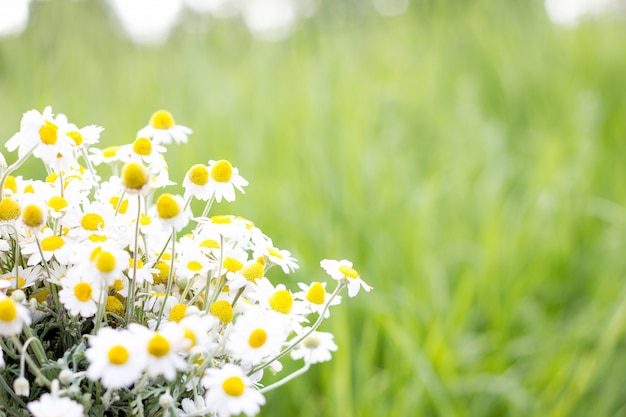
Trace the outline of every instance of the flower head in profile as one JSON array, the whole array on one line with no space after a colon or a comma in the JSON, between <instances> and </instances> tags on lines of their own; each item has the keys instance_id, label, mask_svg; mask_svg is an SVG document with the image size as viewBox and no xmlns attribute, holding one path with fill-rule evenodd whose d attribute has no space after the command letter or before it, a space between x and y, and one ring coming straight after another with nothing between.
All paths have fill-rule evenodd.
<instances>
[{"instance_id":1,"label":"flower head in profile","mask_svg":"<svg viewBox=\"0 0 626 417\"><path fill-rule=\"evenodd\" d=\"M68 398L45 393L36 401L28 403L27 407L34 417L57 417L61 416L66 417L82 417L84 414L84 407L80 404Z\"/></svg>"},{"instance_id":2,"label":"flower head in profile","mask_svg":"<svg viewBox=\"0 0 626 417\"><path fill-rule=\"evenodd\" d=\"M182 125L176 124L174 118L170 112L166 110L157 110L151 117L149 124L137 132L137 138L145 137L151 139L154 145L169 145L173 141L176 143L186 143L189 135L193 132L191 129Z\"/></svg>"},{"instance_id":3,"label":"flower head in profile","mask_svg":"<svg viewBox=\"0 0 626 417\"><path fill-rule=\"evenodd\" d=\"M4 293L0 292L0 336L14 336L20 334L24 325L24 324L31 325L31 317L27 308L8 297Z\"/></svg>"},{"instance_id":4,"label":"flower head in profile","mask_svg":"<svg viewBox=\"0 0 626 417\"><path fill-rule=\"evenodd\" d=\"M295 347L295 349L291 351L291 358L295 360L304 359L305 363L312 364L330 361L332 358L331 352L337 351L337 346L334 341L334 337L332 333L314 331ZM310 329L306 328L302 330L307 331Z\"/></svg>"},{"instance_id":5,"label":"flower head in profile","mask_svg":"<svg viewBox=\"0 0 626 417\"><path fill-rule=\"evenodd\" d=\"M356 270L352 268L353 264L347 260L331 260L325 259L320 262L320 266L334 279L347 284L348 288L348 295L353 298L359 291L360 287L369 292L372 288L363 281L361 280L360 275Z\"/></svg>"},{"instance_id":6,"label":"flower head in profile","mask_svg":"<svg viewBox=\"0 0 626 417\"><path fill-rule=\"evenodd\" d=\"M232 166L229 161L225 160L213 161L215 160L210 160L208 165L209 177L209 184L213 194L217 202L221 202L222 198L230 202L235 201L235 188L244 193L243 187L248 185L248 181L238 174L238 169Z\"/></svg>"},{"instance_id":7,"label":"flower head in profile","mask_svg":"<svg viewBox=\"0 0 626 417\"><path fill-rule=\"evenodd\" d=\"M236 416L243 413L250 417L256 415L260 410L260 406L265 404L265 399L262 394L253 387L253 382L244 372L241 368L233 364L225 364L221 369L217 368L211 368L206 371L202 381L203 386L208 390L205 396L206 411L220 417L225 417Z\"/></svg>"}]
</instances>

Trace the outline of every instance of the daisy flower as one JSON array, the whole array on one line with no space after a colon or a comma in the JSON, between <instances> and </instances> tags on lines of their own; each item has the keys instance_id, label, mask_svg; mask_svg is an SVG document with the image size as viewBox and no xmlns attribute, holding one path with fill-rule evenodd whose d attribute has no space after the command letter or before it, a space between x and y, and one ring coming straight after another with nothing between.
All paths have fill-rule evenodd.
<instances>
[{"instance_id":1,"label":"daisy flower","mask_svg":"<svg viewBox=\"0 0 626 417\"><path fill-rule=\"evenodd\" d=\"M314 282L309 285L302 283L298 283L298 285L302 291L295 293L294 298L303 301L305 307L313 313L322 314L325 308L326 310L323 318L328 318L330 314L330 310L326 308L326 303L330 296L332 295L326 292L326 282ZM337 305L341 303L341 296L336 295L332 300L329 306Z\"/></svg>"},{"instance_id":2,"label":"daisy flower","mask_svg":"<svg viewBox=\"0 0 626 417\"><path fill-rule=\"evenodd\" d=\"M347 284L348 288L348 295L353 298L359 291L361 287L368 292L373 288L362 281L358 272L352 268L353 264L347 260L339 260L341 261L324 259L320 262L320 266L334 279Z\"/></svg>"},{"instance_id":3,"label":"daisy flower","mask_svg":"<svg viewBox=\"0 0 626 417\"><path fill-rule=\"evenodd\" d=\"M41 396L38 400L28 403L27 407L34 417L57 417L61 416L66 417L83 417L84 413L84 407L80 404L66 397L61 397L46 393Z\"/></svg>"},{"instance_id":4,"label":"daisy flower","mask_svg":"<svg viewBox=\"0 0 626 417\"><path fill-rule=\"evenodd\" d=\"M213 196L213 190L209 181L209 170L206 165L196 164L189 169L186 174L182 184L185 190L184 195L186 200L190 195L199 200L206 201Z\"/></svg>"},{"instance_id":5,"label":"daisy flower","mask_svg":"<svg viewBox=\"0 0 626 417\"><path fill-rule=\"evenodd\" d=\"M111 165L115 164L121 160L120 146L112 146L101 149L93 147L89 149L90 155L90 160L92 164L96 166L105 163Z\"/></svg>"},{"instance_id":6,"label":"daisy flower","mask_svg":"<svg viewBox=\"0 0 626 417\"><path fill-rule=\"evenodd\" d=\"M184 203L181 196L164 193L159 196L156 202L157 217L167 228L173 228L177 231L181 231L188 223L190 215L188 209L184 209Z\"/></svg>"},{"instance_id":7,"label":"daisy flower","mask_svg":"<svg viewBox=\"0 0 626 417\"><path fill-rule=\"evenodd\" d=\"M97 304L101 296L102 288L101 280L89 274L81 274L73 270L61 282L62 288L59 292L59 299L63 304L66 310L73 316L91 317L95 315L97 311Z\"/></svg>"},{"instance_id":8,"label":"daisy flower","mask_svg":"<svg viewBox=\"0 0 626 417\"><path fill-rule=\"evenodd\" d=\"M330 333L314 331L295 347L291 352L291 358L295 360L304 359L305 363L312 364L329 361L332 359L331 352L335 352L337 350L337 346L334 341L334 335ZM308 331L309 329L305 327L304 332Z\"/></svg>"},{"instance_id":9,"label":"daisy flower","mask_svg":"<svg viewBox=\"0 0 626 417\"><path fill-rule=\"evenodd\" d=\"M235 201L235 188L244 193L243 187L248 185L248 181L239 175L238 169L232 166L229 161L223 160L216 161L210 160L208 165L209 177L209 184L217 202L221 202L222 198L230 202Z\"/></svg>"},{"instance_id":10,"label":"daisy flower","mask_svg":"<svg viewBox=\"0 0 626 417\"><path fill-rule=\"evenodd\" d=\"M0 336L14 336L20 334L24 325L31 325L31 318L28 309L24 306L7 297L4 293L0 292Z\"/></svg>"},{"instance_id":11,"label":"daisy flower","mask_svg":"<svg viewBox=\"0 0 626 417\"><path fill-rule=\"evenodd\" d=\"M21 216L21 220L22 224L28 228L34 229L38 229L46 223L47 217L47 211L44 204L40 201L34 200L36 199L29 198L30 202L25 202L22 206Z\"/></svg>"},{"instance_id":12,"label":"daisy flower","mask_svg":"<svg viewBox=\"0 0 626 417\"><path fill-rule=\"evenodd\" d=\"M260 410L260 406L265 404L265 399L261 393L253 387L253 382L244 372L241 368L233 364L225 364L222 369L216 368L211 368L206 371L205 375L202 379L202 384L207 390L205 397L206 411L215 414L216 417L225 417L236 416L243 413L250 417L258 414Z\"/></svg>"},{"instance_id":13,"label":"daisy flower","mask_svg":"<svg viewBox=\"0 0 626 417\"><path fill-rule=\"evenodd\" d=\"M0 282L1 281L9 283L8 287L13 288L23 289L31 287L37 283L42 281L43 277L45 276L43 268L39 265L35 265L27 268L19 268L19 273L16 281L15 270L13 270L1 276Z\"/></svg>"},{"instance_id":14,"label":"daisy flower","mask_svg":"<svg viewBox=\"0 0 626 417\"><path fill-rule=\"evenodd\" d=\"M127 330L120 330L104 327L99 330L97 334L89 338L89 348L85 351L85 355L89 361L89 366L87 370L87 377L93 381L101 380L102 385L108 389L117 389L133 385L142 375L147 362L147 356L135 339L135 335Z\"/></svg>"},{"instance_id":15,"label":"daisy flower","mask_svg":"<svg viewBox=\"0 0 626 417\"><path fill-rule=\"evenodd\" d=\"M62 221L62 225L70 229L68 237L81 241L88 239L98 242L110 238L116 238L122 233L123 229L127 225L123 218L115 217L115 211L110 204L105 204L95 201L93 202L88 202L67 212Z\"/></svg>"},{"instance_id":16,"label":"daisy flower","mask_svg":"<svg viewBox=\"0 0 626 417\"><path fill-rule=\"evenodd\" d=\"M153 378L163 375L165 379L171 381L175 379L178 370L186 369L187 364L180 354L189 346L190 342L185 336L184 330L176 323L168 322L159 329L159 331L154 331L135 323L131 323L128 328L136 338L138 347L139 345L147 359L146 371L149 376Z\"/></svg>"},{"instance_id":17,"label":"daisy flower","mask_svg":"<svg viewBox=\"0 0 626 417\"><path fill-rule=\"evenodd\" d=\"M61 236L54 234L51 228L45 228L39 238L38 236L39 243L35 242L26 243L22 247L21 252L25 255L29 255L28 262L29 267L42 263L42 252L43 254L43 260L48 263L54 258L59 264L66 265L70 264L75 252L74 243L68 240L65 236ZM39 245L41 249L40 253Z\"/></svg>"},{"instance_id":18,"label":"daisy flower","mask_svg":"<svg viewBox=\"0 0 626 417\"><path fill-rule=\"evenodd\" d=\"M176 124L176 123L171 113L165 110L157 110L151 117L149 124L137 132L137 138L145 137L153 140L153 143L157 145L163 144L168 145L172 143L172 140L177 143L186 143L188 138L192 131L190 128Z\"/></svg>"},{"instance_id":19,"label":"daisy flower","mask_svg":"<svg viewBox=\"0 0 626 417\"><path fill-rule=\"evenodd\" d=\"M292 257L290 251L282 249L278 249L272 246L270 241L270 245L260 248L255 251L255 257L264 256L267 262L268 266L276 265L280 266L284 273L287 274L294 271L299 268L296 258Z\"/></svg>"},{"instance_id":20,"label":"daisy flower","mask_svg":"<svg viewBox=\"0 0 626 417\"><path fill-rule=\"evenodd\" d=\"M265 312L258 307L238 317L228 337L228 344L232 357L248 365L256 365L278 354L286 340L290 332L289 325L286 319L283 315L272 312Z\"/></svg>"},{"instance_id":21,"label":"daisy flower","mask_svg":"<svg viewBox=\"0 0 626 417\"><path fill-rule=\"evenodd\" d=\"M141 162L149 166L154 165L155 167L162 168L166 163L162 155L168 150L164 146L153 144L149 138L143 137L139 137L131 144L122 145L119 151L121 160L125 162L134 161Z\"/></svg>"}]
</instances>

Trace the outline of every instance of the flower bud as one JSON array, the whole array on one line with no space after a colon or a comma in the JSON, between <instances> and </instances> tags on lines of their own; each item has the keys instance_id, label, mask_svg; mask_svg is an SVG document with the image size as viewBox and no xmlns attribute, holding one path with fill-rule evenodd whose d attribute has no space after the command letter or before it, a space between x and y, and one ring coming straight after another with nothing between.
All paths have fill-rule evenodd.
<instances>
[{"instance_id":1,"label":"flower bud","mask_svg":"<svg viewBox=\"0 0 626 417\"><path fill-rule=\"evenodd\" d=\"M13 388L16 394L20 396L25 396L25 397L29 396L30 390L30 386L29 382L25 377L21 376L22 377L19 377L14 381Z\"/></svg>"}]
</instances>

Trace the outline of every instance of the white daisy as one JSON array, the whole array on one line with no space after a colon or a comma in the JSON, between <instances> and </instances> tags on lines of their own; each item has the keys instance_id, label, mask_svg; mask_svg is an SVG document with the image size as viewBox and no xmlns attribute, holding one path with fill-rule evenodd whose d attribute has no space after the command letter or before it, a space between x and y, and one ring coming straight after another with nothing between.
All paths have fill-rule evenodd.
<instances>
[{"instance_id":1,"label":"white daisy","mask_svg":"<svg viewBox=\"0 0 626 417\"><path fill-rule=\"evenodd\" d=\"M59 299L63 304L66 310L73 316L91 317L95 315L97 311L97 304L102 294L102 281L92 275L84 274L71 270L69 274L61 281L62 288L59 292Z\"/></svg>"},{"instance_id":2,"label":"white daisy","mask_svg":"<svg viewBox=\"0 0 626 417\"><path fill-rule=\"evenodd\" d=\"M157 218L168 228L173 228L177 231L181 231L188 223L190 216L189 208L184 209L184 203L181 196L164 193L159 196L156 203Z\"/></svg>"},{"instance_id":3,"label":"white daisy","mask_svg":"<svg viewBox=\"0 0 626 417\"><path fill-rule=\"evenodd\" d=\"M347 260L331 260L325 259L320 262L320 266L334 279L347 284L348 288L348 295L353 298L359 291L361 287L368 292L373 288L362 281L358 272L352 268L353 264Z\"/></svg>"},{"instance_id":4,"label":"white daisy","mask_svg":"<svg viewBox=\"0 0 626 417\"><path fill-rule=\"evenodd\" d=\"M229 161L223 160L216 161L210 160L208 165L209 175L209 184L218 203L224 198L227 201L231 202L235 200L235 188L244 193L243 187L248 185L248 181L238 174L238 169L232 166Z\"/></svg>"},{"instance_id":5,"label":"white daisy","mask_svg":"<svg viewBox=\"0 0 626 417\"><path fill-rule=\"evenodd\" d=\"M222 369L216 368L211 368L206 371L205 375L202 379L202 384L207 390L205 397L206 411L215 414L216 417L226 417L235 416L243 413L250 417L258 414L260 410L260 406L265 404L265 399L261 393L253 387L253 382L244 372L241 368L233 364L225 364Z\"/></svg>"},{"instance_id":6,"label":"white daisy","mask_svg":"<svg viewBox=\"0 0 626 417\"><path fill-rule=\"evenodd\" d=\"M84 413L84 407L80 404L66 397L61 397L46 393L41 396L38 400L28 403L27 407L34 417L83 417Z\"/></svg>"},{"instance_id":7,"label":"white daisy","mask_svg":"<svg viewBox=\"0 0 626 417\"><path fill-rule=\"evenodd\" d=\"M139 137L131 144L122 145L119 151L121 160L125 162L134 161L142 162L149 166L153 166L157 169L160 169L166 164L163 155L167 150L165 147L157 144L153 144L149 138L143 137Z\"/></svg>"},{"instance_id":8,"label":"white daisy","mask_svg":"<svg viewBox=\"0 0 626 417\"><path fill-rule=\"evenodd\" d=\"M196 164L189 169L186 174L182 185L185 190L184 196L186 200L190 195L199 200L206 201L213 195L213 190L209 181L209 170L207 166L200 164Z\"/></svg>"},{"instance_id":9,"label":"white daisy","mask_svg":"<svg viewBox=\"0 0 626 417\"><path fill-rule=\"evenodd\" d=\"M45 228L38 238L39 244L36 241L23 244L21 251L24 255L29 255L27 265L32 266L41 263L43 254L43 260L48 263L54 258L59 264L68 265L73 258L75 251L75 243L69 240L63 235L57 235L49 228Z\"/></svg>"},{"instance_id":10,"label":"white daisy","mask_svg":"<svg viewBox=\"0 0 626 417\"><path fill-rule=\"evenodd\" d=\"M165 379L171 381L175 379L178 370L186 369L187 363L180 354L191 344L188 338L186 340L184 330L176 323L166 322L157 332L135 323L131 323L129 329L137 338L137 343L142 349L147 358L146 372L149 376L154 378L163 375Z\"/></svg>"},{"instance_id":11,"label":"white daisy","mask_svg":"<svg viewBox=\"0 0 626 417\"><path fill-rule=\"evenodd\" d=\"M314 331L295 347L291 352L291 358L295 360L304 359L305 363L312 364L329 361L332 359L331 352L335 352L337 350L337 346L334 341L334 335L330 333ZM305 327L304 332L308 331L309 329Z\"/></svg>"},{"instance_id":12,"label":"white daisy","mask_svg":"<svg viewBox=\"0 0 626 417\"><path fill-rule=\"evenodd\" d=\"M23 289L31 287L42 281L45 275L43 268L39 265L35 265L27 268L19 268L17 280L15 274L15 268L1 276L0 282L7 282L9 287ZM1 287L4 284L0 284Z\"/></svg>"},{"instance_id":13,"label":"white daisy","mask_svg":"<svg viewBox=\"0 0 626 417\"><path fill-rule=\"evenodd\" d=\"M328 318L330 315L330 310L326 306L327 300L330 298L331 294L326 292L326 282L314 282L309 285L302 283L298 283L298 285L302 291L295 293L294 298L302 301L307 309L314 313L320 314L327 308L323 318ZM341 303L341 296L336 295L332 300L329 306L337 305Z\"/></svg>"},{"instance_id":14,"label":"white daisy","mask_svg":"<svg viewBox=\"0 0 626 417\"><path fill-rule=\"evenodd\" d=\"M193 132L190 128L175 123L175 121L171 113L165 110L157 110L151 117L149 124L137 132L137 138L144 137L152 139L153 143L157 145L163 144L168 145L172 143L172 140L177 143L187 143L187 137Z\"/></svg>"},{"instance_id":15,"label":"white daisy","mask_svg":"<svg viewBox=\"0 0 626 417\"><path fill-rule=\"evenodd\" d=\"M266 312L262 309L256 308L238 317L228 337L228 347L233 358L239 360L244 364L249 365L256 365L265 361L278 354L286 340L290 332L289 325L286 318L280 314L272 312Z\"/></svg>"},{"instance_id":16,"label":"white daisy","mask_svg":"<svg viewBox=\"0 0 626 417\"><path fill-rule=\"evenodd\" d=\"M130 387L140 378L147 363L147 356L135 338L134 334L127 330L120 330L104 327L99 330L97 334L89 338L89 348L85 351L85 355L89 361L89 366L87 370L87 375L92 381L101 380L102 385L106 388L118 389L124 387Z\"/></svg>"},{"instance_id":17,"label":"white daisy","mask_svg":"<svg viewBox=\"0 0 626 417\"><path fill-rule=\"evenodd\" d=\"M20 334L24 325L31 325L31 317L28 309L24 306L14 301L1 292L0 293L0 336L14 336Z\"/></svg>"}]
</instances>

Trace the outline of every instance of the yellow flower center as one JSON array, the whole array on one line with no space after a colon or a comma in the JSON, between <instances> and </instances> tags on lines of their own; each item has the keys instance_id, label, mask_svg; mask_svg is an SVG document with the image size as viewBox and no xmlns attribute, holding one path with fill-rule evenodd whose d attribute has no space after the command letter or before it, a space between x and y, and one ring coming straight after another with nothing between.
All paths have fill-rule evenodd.
<instances>
[{"instance_id":1,"label":"yellow flower center","mask_svg":"<svg viewBox=\"0 0 626 417\"><path fill-rule=\"evenodd\" d=\"M200 242L199 246L204 248L211 249L219 249L220 245L218 244L220 243L215 240L211 239L207 239Z\"/></svg>"},{"instance_id":2,"label":"yellow flower center","mask_svg":"<svg viewBox=\"0 0 626 417\"><path fill-rule=\"evenodd\" d=\"M275 257L279 259L283 259L283 258L282 254L276 249L274 248L268 248L268 252L270 255L271 256Z\"/></svg>"},{"instance_id":3,"label":"yellow flower center","mask_svg":"<svg viewBox=\"0 0 626 417\"><path fill-rule=\"evenodd\" d=\"M231 224L232 222L232 218L228 216L224 215L216 215L211 217L211 223L214 224Z\"/></svg>"},{"instance_id":4,"label":"yellow flower center","mask_svg":"<svg viewBox=\"0 0 626 417\"><path fill-rule=\"evenodd\" d=\"M83 216L81 220L81 225L85 230L92 231L97 231L104 228L105 224L104 220L99 214L93 213L88 213Z\"/></svg>"},{"instance_id":5,"label":"yellow flower center","mask_svg":"<svg viewBox=\"0 0 626 417\"><path fill-rule=\"evenodd\" d=\"M21 213L21 207L17 201L9 197L4 197L0 202L0 220L7 221L16 219Z\"/></svg>"},{"instance_id":6,"label":"yellow flower center","mask_svg":"<svg viewBox=\"0 0 626 417\"><path fill-rule=\"evenodd\" d=\"M138 257L137 262L137 268L142 268L144 264L142 259ZM134 268L134 258L129 258L129 267L130 269Z\"/></svg>"},{"instance_id":7,"label":"yellow flower center","mask_svg":"<svg viewBox=\"0 0 626 417\"><path fill-rule=\"evenodd\" d=\"M232 165L228 161L224 160L219 160L212 166L210 174L211 178L217 182L221 182L224 183L230 181L233 171Z\"/></svg>"},{"instance_id":8,"label":"yellow flower center","mask_svg":"<svg viewBox=\"0 0 626 417\"><path fill-rule=\"evenodd\" d=\"M288 314L291 310L293 303L293 299L291 293L287 290L277 290L273 295L269 297L269 303L271 308L276 311L284 314Z\"/></svg>"},{"instance_id":9,"label":"yellow flower center","mask_svg":"<svg viewBox=\"0 0 626 417\"><path fill-rule=\"evenodd\" d=\"M209 311L212 315L219 319L221 323L226 324L231 323L233 316L233 310L231 305L228 301L224 300L220 300L215 302L210 306Z\"/></svg>"},{"instance_id":10,"label":"yellow flower center","mask_svg":"<svg viewBox=\"0 0 626 417\"><path fill-rule=\"evenodd\" d=\"M264 329L258 328L260 329L255 329L250 335L248 343L249 343L249 346L256 349L264 345L267 339L267 334Z\"/></svg>"},{"instance_id":11,"label":"yellow flower center","mask_svg":"<svg viewBox=\"0 0 626 417\"><path fill-rule=\"evenodd\" d=\"M73 140L76 146L80 146L83 142L83 138L82 134L78 131L72 131L67 133L67 135Z\"/></svg>"},{"instance_id":12,"label":"yellow flower center","mask_svg":"<svg viewBox=\"0 0 626 417\"><path fill-rule=\"evenodd\" d=\"M150 174L147 169L143 164L136 162L129 162L124 165L121 176L123 183L125 187L131 190L139 190L143 187L149 182L150 178Z\"/></svg>"},{"instance_id":13,"label":"yellow flower center","mask_svg":"<svg viewBox=\"0 0 626 417\"><path fill-rule=\"evenodd\" d=\"M174 196L168 193L166 193L159 196L156 204L159 217L166 220L174 218L181 212L181 208L178 203Z\"/></svg>"},{"instance_id":14,"label":"yellow flower center","mask_svg":"<svg viewBox=\"0 0 626 417\"><path fill-rule=\"evenodd\" d=\"M194 261L190 261L187 265L187 269L191 271L196 272L202 270L203 266L200 262Z\"/></svg>"},{"instance_id":15,"label":"yellow flower center","mask_svg":"<svg viewBox=\"0 0 626 417\"><path fill-rule=\"evenodd\" d=\"M109 252L101 251L96 260L96 267L100 272L105 273L109 273L115 269L116 261L114 255Z\"/></svg>"},{"instance_id":16,"label":"yellow flower center","mask_svg":"<svg viewBox=\"0 0 626 417\"><path fill-rule=\"evenodd\" d=\"M313 336L312 335L308 337L303 341L304 348L305 347L309 349L314 349L320 346L321 344L321 340L319 337Z\"/></svg>"},{"instance_id":17,"label":"yellow flower center","mask_svg":"<svg viewBox=\"0 0 626 417\"><path fill-rule=\"evenodd\" d=\"M105 311L113 313L119 316L123 316L124 314L125 309L124 305L117 297L113 296L109 295L111 296L107 296L105 307Z\"/></svg>"},{"instance_id":18,"label":"yellow flower center","mask_svg":"<svg viewBox=\"0 0 626 417\"><path fill-rule=\"evenodd\" d=\"M142 213L140 219L140 223L142 226L146 226L151 224L152 221L150 217Z\"/></svg>"},{"instance_id":19,"label":"yellow flower center","mask_svg":"<svg viewBox=\"0 0 626 417\"><path fill-rule=\"evenodd\" d=\"M124 214L127 212L128 207L129 203L128 199L124 199L120 204L120 197L118 196L113 196L109 201L114 210L117 210L119 204L119 213Z\"/></svg>"},{"instance_id":20,"label":"yellow flower center","mask_svg":"<svg viewBox=\"0 0 626 417\"><path fill-rule=\"evenodd\" d=\"M81 302L85 302L91 299L93 291L92 287L89 283L83 282L78 282L74 288L74 294L77 299Z\"/></svg>"},{"instance_id":21,"label":"yellow flower center","mask_svg":"<svg viewBox=\"0 0 626 417\"><path fill-rule=\"evenodd\" d=\"M50 291L46 289L44 289L42 290L37 292L32 295L31 298L36 300L40 303L41 303L45 302L47 297L50 293Z\"/></svg>"},{"instance_id":22,"label":"yellow flower center","mask_svg":"<svg viewBox=\"0 0 626 417\"><path fill-rule=\"evenodd\" d=\"M173 306L170 312L169 317L169 321L180 322L185 316L187 305L183 304L178 304L174 306Z\"/></svg>"},{"instance_id":23,"label":"yellow flower center","mask_svg":"<svg viewBox=\"0 0 626 417\"><path fill-rule=\"evenodd\" d=\"M239 261L236 259L230 257L226 257L223 262L223 266L227 271L231 272L235 272L240 270L243 268L243 264Z\"/></svg>"},{"instance_id":24,"label":"yellow flower center","mask_svg":"<svg viewBox=\"0 0 626 417\"><path fill-rule=\"evenodd\" d=\"M264 266L258 262L254 262L249 264L243 269L242 274L248 281L254 282L255 279L264 277Z\"/></svg>"},{"instance_id":25,"label":"yellow flower center","mask_svg":"<svg viewBox=\"0 0 626 417\"><path fill-rule=\"evenodd\" d=\"M155 334L148 343L148 353L159 358L165 356L169 353L170 349L170 344L168 340L164 337L159 334Z\"/></svg>"},{"instance_id":26,"label":"yellow flower center","mask_svg":"<svg viewBox=\"0 0 626 417\"><path fill-rule=\"evenodd\" d=\"M342 274L348 278L355 279L359 277L359 275L357 271L347 266L343 265L340 265L338 269Z\"/></svg>"},{"instance_id":27,"label":"yellow flower center","mask_svg":"<svg viewBox=\"0 0 626 417\"><path fill-rule=\"evenodd\" d=\"M68 206L68 202L67 201L64 197L60 196L52 196L48 201L47 205L51 208L56 211L59 211Z\"/></svg>"},{"instance_id":28,"label":"yellow flower center","mask_svg":"<svg viewBox=\"0 0 626 417\"><path fill-rule=\"evenodd\" d=\"M201 186L205 185L208 181L209 177L209 172L206 166L200 164L196 164L189 169L188 176L190 182L196 185Z\"/></svg>"},{"instance_id":29,"label":"yellow flower center","mask_svg":"<svg viewBox=\"0 0 626 417\"><path fill-rule=\"evenodd\" d=\"M123 281L120 279L118 279L114 281L113 285L109 287L110 289L115 291L118 292L122 290L124 286L123 285Z\"/></svg>"},{"instance_id":30,"label":"yellow flower center","mask_svg":"<svg viewBox=\"0 0 626 417\"><path fill-rule=\"evenodd\" d=\"M5 181L4 188L12 191L15 193L17 193L17 183L15 177L11 175L9 175L6 179Z\"/></svg>"},{"instance_id":31,"label":"yellow flower center","mask_svg":"<svg viewBox=\"0 0 626 417\"><path fill-rule=\"evenodd\" d=\"M43 143L48 145L52 145L56 144L57 140L57 135L58 127L54 124L46 120L44 125L39 129L40 138Z\"/></svg>"},{"instance_id":32,"label":"yellow flower center","mask_svg":"<svg viewBox=\"0 0 626 417\"><path fill-rule=\"evenodd\" d=\"M191 343L190 347L192 347L196 345L197 344L197 340L196 335L191 329L185 327L184 330L184 338L188 339Z\"/></svg>"},{"instance_id":33,"label":"yellow flower center","mask_svg":"<svg viewBox=\"0 0 626 417\"><path fill-rule=\"evenodd\" d=\"M175 126L175 122L173 117L171 113L165 110L158 110L151 115L150 125L157 129L169 129Z\"/></svg>"},{"instance_id":34,"label":"yellow flower center","mask_svg":"<svg viewBox=\"0 0 626 417\"><path fill-rule=\"evenodd\" d=\"M25 207L22 213L22 220L27 227L38 227L42 225L45 218L44 213L40 207L34 204L30 204Z\"/></svg>"},{"instance_id":35,"label":"yellow flower center","mask_svg":"<svg viewBox=\"0 0 626 417\"><path fill-rule=\"evenodd\" d=\"M53 251L63 247L64 243L65 243L63 239L61 237L57 236L52 236L42 239L41 244L42 249L45 251Z\"/></svg>"},{"instance_id":36,"label":"yellow flower center","mask_svg":"<svg viewBox=\"0 0 626 417\"><path fill-rule=\"evenodd\" d=\"M122 365L128 361L129 357L129 353L127 349L121 345L117 345L110 348L108 354L108 359L110 364L117 365Z\"/></svg>"},{"instance_id":37,"label":"yellow flower center","mask_svg":"<svg viewBox=\"0 0 626 417\"><path fill-rule=\"evenodd\" d=\"M107 237L102 235L95 234L91 234L88 238L91 242L97 243L99 242L103 242L107 240Z\"/></svg>"},{"instance_id":38,"label":"yellow flower center","mask_svg":"<svg viewBox=\"0 0 626 417\"><path fill-rule=\"evenodd\" d=\"M47 176L46 175L45 181L48 183L52 183L56 182L59 178L59 176L58 174L53 172Z\"/></svg>"},{"instance_id":39,"label":"yellow flower center","mask_svg":"<svg viewBox=\"0 0 626 417\"><path fill-rule=\"evenodd\" d=\"M234 397L238 397L242 395L245 389L245 385L243 381L240 377L236 376L232 376L224 380L222 387L225 393L230 396Z\"/></svg>"},{"instance_id":40,"label":"yellow flower center","mask_svg":"<svg viewBox=\"0 0 626 417\"><path fill-rule=\"evenodd\" d=\"M168 280L170 267L169 264L163 261L159 261L154 267L158 270L158 273L153 273L153 277L154 281L155 284L159 284L164 282Z\"/></svg>"},{"instance_id":41,"label":"yellow flower center","mask_svg":"<svg viewBox=\"0 0 626 417\"><path fill-rule=\"evenodd\" d=\"M106 158L112 158L116 156L119 149L119 146L109 146L111 147L107 147L102 150L102 155Z\"/></svg>"},{"instance_id":42,"label":"yellow flower center","mask_svg":"<svg viewBox=\"0 0 626 417\"><path fill-rule=\"evenodd\" d=\"M152 143L150 139L146 138L139 138L134 141L133 146L133 151L137 154L143 156L148 156L152 154Z\"/></svg>"},{"instance_id":43,"label":"yellow flower center","mask_svg":"<svg viewBox=\"0 0 626 417\"><path fill-rule=\"evenodd\" d=\"M11 299L7 298L7 299L0 301L0 321L10 322L14 321L17 316L17 310L14 303Z\"/></svg>"},{"instance_id":44,"label":"yellow flower center","mask_svg":"<svg viewBox=\"0 0 626 417\"><path fill-rule=\"evenodd\" d=\"M28 184L24 189L24 193L34 193L34 188L32 184Z\"/></svg>"},{"instance_id":45,"label":"yellow flower center","mask_svg":"<svg viewBox=\"0 0 626 417\"><path fill-rule=\"evenodd\" d=\"M324 304L325 300L325 289L321 283L315 281L309 288L306 295L306 299L311 303L320 305Z\"/></svg>"}]
</instances>

